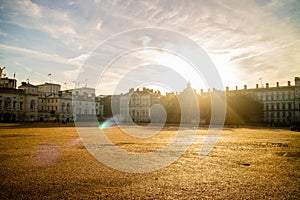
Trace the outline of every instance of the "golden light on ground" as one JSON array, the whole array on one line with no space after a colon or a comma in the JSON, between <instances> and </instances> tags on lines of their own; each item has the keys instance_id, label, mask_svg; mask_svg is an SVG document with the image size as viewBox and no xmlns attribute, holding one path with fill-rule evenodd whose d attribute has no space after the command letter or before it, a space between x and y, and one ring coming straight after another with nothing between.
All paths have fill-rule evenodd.
<instances>
[{"instance_id":1,"label":"golden light on ground","mask_svg":"<svg viewBox=\"0 0 300 200\"><path fill-rule=\"evenodd\" d=\"M208 129L200 127L195 140L186 153L171 165L158 171L144 174L125 173L106 167L89 154L87 150L78 139L78 135L75 128L67 125L55 128L55 124L41 124L19 125L1 124L0 134L1 160L1 198L6 199L55 199L59 198L80 199L90 199L94 198L115 199L133 198L142 199L183 199L188 198L199 199L203 198L210 199L263 199L267 198L276 199L299 199L299 178L300 172L299 165L300 153L299 132L292 132L286 129L268 128L224 128L218 142L208 156L203 159L199 159L199 149ZM106 133L115 144L126 150L134 152L143 152L152 151L164 145L174 134L178 127L174 126L168 126L163 129L163 133L147 140L136 140L121 133L118 128L110 129ZM39 156L51 156L47 159ZM48 160L54 155L55 159Z\"/></svg>"}]
</instances>

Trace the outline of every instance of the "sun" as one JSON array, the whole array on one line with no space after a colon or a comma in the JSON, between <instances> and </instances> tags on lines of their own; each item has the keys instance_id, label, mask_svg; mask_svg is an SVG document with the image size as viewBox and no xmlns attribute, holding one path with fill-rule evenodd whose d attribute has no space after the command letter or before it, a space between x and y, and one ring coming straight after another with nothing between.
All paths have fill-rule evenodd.
<instances>
[{"instance_id":1,"label":"sun","mask_svg":"<svg viewBox=\"0 0 300 200\"><path fill-rule=\"evenodd\" d=\"M239 84L237 78L238 72L235 67L234 67L230 61L230 58L226 55L209 55L216 67L223 82L224 88L228 87L232 88Z\"/></svg>"}]
</instances>

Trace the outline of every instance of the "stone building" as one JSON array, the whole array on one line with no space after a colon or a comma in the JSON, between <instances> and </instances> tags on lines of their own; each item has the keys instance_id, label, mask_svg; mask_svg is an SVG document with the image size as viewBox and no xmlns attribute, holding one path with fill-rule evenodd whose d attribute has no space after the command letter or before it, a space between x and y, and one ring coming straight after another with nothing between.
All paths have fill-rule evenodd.
<instances>
[{"instance_id":1,"label":"stone building","mask_svg":"<svg viewBox=\"0 0 300 200\"><path fill-rule=\"evenodd\" d=\"M153 91L152 89L144 88L142 90L138 89L135 92L133 88L131 88L128 93L124 94L121 94L120 99L120 121L125 122L130 122L132 121L136 123L149 123L151 122L151 106L160 102L160 99L161 95L159 91ZM155 117L152 117L153 119L152 120L155 120Z\"/></svg>"},{"instance_id":2,"label":"stone building","mask_svg":"<svg viewBox=\"0 0 300 200\"><path fill-rule=\"evenodd\" d=\"M38 92L37 87L29 83L23 82L22 81L21 86L17 87L25 92L25 102L24 106L25 110L25 120L28 121L36 121L38 118Z\"/></svg>"},{"instance_id":3,"label":"stone building","mask_svg":"<svg viewBox=\"0 0 300 200\"><path fill-rule=\"evenodd\" d=\"M258 85L257 83L255 88L248 89L246 84L240 91L236 86L236 90L229 91L227 87L227 92L232 94L239 95L245 95L250 97L258 102L262 103L262 112L263 114L262 119L263 123L275 125L288 125L296 123L300 123L300 78L295 76L295 83L293 86L289 80L286 86L280 86L278 82L277 82L275 87L270 87L269 83L266 83L264 87Z\"/></svg>"},{"instance_id":4,"label":"stone building","mask_svg":"<svg viewBox=\"0 0 300 200\"><path fill-rule=\"evenodd\" d=\"M37 120L38 112L37 106L38 100L37 87L34 86L28 83L22 82L22 84L17 90L16 87L17 83L16 79L5 78L1 78L0 83L0 122L6 122L29 121L33 121Z\"/></svg>"},{"instance_id":5,"label":"stone building","mask_svg":"<svg viewBox=\"0 0 300 200\"><path fill-rule=\"evenodd\" d=\"M96 116L98 120L102 119L103 117L103 105L101 105L100 99L95 97L95 89L93 88L83 87L81 88L77 88L69 90L64 91L69 93L72 94L72 100L73 116L75 121L88 121L93 120L95 116Z\"/></svg>"},{"instance_id":6,"label":"stone building","mask_svg":"<svg viewBox=\"0 0 300 200\"><path fill-rule=\"evenodd\" d=\"M79 120L84 121L90 120L95 115L99 118L103 117L103 107L100 103L95 97L95 89L86 87L60 91L60 84L52 84L46 83L38 86L40 92L39 95L39 121L62 121L66 122Z\"/></svg>"},{"instance_id":7,"label":"stone building","mask_svg":"<svg viewBox=\"0 0 300 200\"><path fill-rule=\"evenodd\" d=\"M48 83L46 82L43 84L37 85L38 89L38 93L41 95L45 95L44 96L52 94L58 94L59 91L61 91L61 85L52 83Z\"/></svg>"},{"instance_id":8,"label":"stone building","mask_svg":"<svg viewBox=\"0 0 300 200\"><path fill-rule=\"evenodd\" d=\"M295 83L293 86L289 80L286 86L280 86L278 82L277 82L275 87L270 87L268 82L264 88L259 88L258 84L255 89L251 89L246 92L252 96L252 97L259 101L263 104L263 119L265 123L272 124L287 124L300 123L300 78L295 76Z\"/></svg>"},{"instance_id":9,"label":"stone building","mask_svg":"<svg viewBox=\"0 0 300 200\"><path fill-rule=\"evenodd\" d=\"M45 94L40 94L39 99L39 121L67 121L65 122L73 121L72 104L72 98L71 94L67 93L57 92L59 93Z\"/></svg>"}]
</instances>

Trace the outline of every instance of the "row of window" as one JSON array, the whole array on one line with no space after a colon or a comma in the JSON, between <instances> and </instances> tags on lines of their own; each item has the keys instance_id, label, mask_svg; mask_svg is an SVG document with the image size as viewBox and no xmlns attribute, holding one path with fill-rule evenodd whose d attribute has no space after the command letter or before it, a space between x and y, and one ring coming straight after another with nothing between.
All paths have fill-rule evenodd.
<instances>
[{"instance_id":1,"label":"row of window","mask_svg":"<svg viewBox=\"0 0 300 200\"><path fill-rule=\"evenodd\" d=\"M149 111L148 110L144 110L140 113L139 111L131 110L130 113L130 115L135 116L140 116L138 115L143 116L149 116Z\"/></svg>"},{"instance_id":2,"label":"row of window","mask_svg":"<svg viewBox=\"0 0 300 200\"><path fill-rule=\"evenodd\" d=\"M83 109L79 108L76 110L76 114L83 115L83 114L87 115L92 114L98 114L100 113L95 113L95 110L94 109L88 110L90 109ZM98 111L97 109L96 111Z\"/></svg>"},{"instance_id":3,"label":"row of window","mask_svg":"<svg viewBox=\"0 0 300 200\"><path fill-rule=\"evenodd\" d=\"M278 103L274 104L276 103L266 104L264 106L264 110L289 110L293 109L293 102L284 103L286 102L282 103ZM299 102L299 106L300 108L300 104Z\"/></svg>"},{"instance_id":4,"label":"row of window","mask_svg":"<svg viewBox=\"0 0 300 200\"><path fill-rule=\"evenodd\" d=\"M271 118L273 119L270 118L266 120L267 122L272 123L289 123L292 121L289 119L275 119Z\"/></svg>"},{"instance_id":5,"label":"row of window","mask_svg":"<svg viewBox=\"0 0 300 200\"><path fill-rule=\"evenodd\" d=\"M56 102L57 104L58 100L56 98L54 102L54 99L51 99L52 104L53 103ZM47 102L50 103L50 99L49 98ZM43 103L44 101L42 98L41 102ZM45 100L45 102L46 102L46 101Z\"/></svg>"},{"instance_id":6,"label":"row of window","mask_svg":"<svg viewBox=\"0 0 300 200\"><path fill-rule=\"evenodd\" d=\"M291 118L292 116L292 112L266 112L268 113L264 113L264 117L268 117L272 118L276 117L277 118Z\"/></svg>"},{"instance_id":7,"label":"row of window","mask_svg":"<svg viewBox=\"0 0 300 200\"><path fill-rule=\"evenodd\" d=\"M22 112L23 108L24 103L23 102L19 102L19 107L17 107L18 102L14 101L12 103L10 98L6 98L4 101L4 103L1 99L0 102L0 110L17 110L19 108ZM30 105L30 111L35 111L36 107L36 105L35 100L31 100Z\"/></svg>"},{"instance_id":8,"label":"row of window","mask_svg":"<svg viewBox=\"0 0 300 200\"><path fill-rule=\"evenodd\" d=\"M46 99L45 102L51 103L49 102L53 103L55 102L56 104L58 101L56 98L54 102L54 98L53 100L52 98L51 101L49 98L46 102ZM82 103L81 102L77 102L75 103L81 105ZM41 98L41 102L44 103L44 100L42 99ZM96 103L96 107L97 106L100 104ZM86 103L87 106L89 103ZM95 104L93 103L92 103L93 105ZM63 102L63 104L64 104L64 103Z\"/></svg>"},{"instance_id":9,"label":"row of window","mask_svg":"<svg viewBox=\"0 0 300 200\"><path fill-rule=\"evenodd\" d=\"M284 91L280 92L276 91L278 92L271 92L261 93L257 93L258 96L267 96L265 95L269 96L273 96L286 95L294 95L294 91Z\"/></svg>"},{"instance_id":10,"label":"row of window","mask_svg":"<svg viewBox=\"0 0 300 200\"><path fill-rule=\"evenodd\" d=\"M46 107L42 106L41 105L40 110L44 110L44 108L49 111L54 110L54 111L58 111L58 106L44 106ZM67 107L65 110L64 107L62 107L61 110L63 113L66 109L66 112L69 112L70 111L70 107Z\"/></svg>"},{"instance_id":11,"label":"row of window","mask_svg":"<svg viewBox=\"0 0 300 200\"><path fill-rule=\"evenodd\" d=\"M130 105L135 105L140 106L138 105L149 106L150 104L150 100L148 99L142 99L142 101L138 100L131 99L130 101ZM121 102L121 106L128 106L128 101L126 100L122 101Z\"/></svg>"}]
</instances>

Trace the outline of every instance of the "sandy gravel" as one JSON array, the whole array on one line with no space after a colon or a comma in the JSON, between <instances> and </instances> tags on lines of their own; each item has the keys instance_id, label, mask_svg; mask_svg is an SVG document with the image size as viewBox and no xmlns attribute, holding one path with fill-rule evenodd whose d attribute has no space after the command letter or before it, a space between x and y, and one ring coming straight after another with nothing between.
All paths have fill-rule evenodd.
<instances>
[{"instance_id":1,"label":"sandy gravel","mask_svg":"<svg viewBox=\"0 0 300 200\"><path fill-rule=\"evenodd\" d=\"M58 127L51 125L32 124L28 125L8 124L0 124L0 166L1 172L0 199L300 199L300 133L290 131L286 129L250 128L224 129L218 142L208 156L203 159L199 159L199 152L203 136L207 134L207 129L201 127L197 132L197 138L185 154L168 167L150 173L138 174L121 172L110 168L97 161L86 149L82 144L74 127L65 125ZM177 128L170 126L165 128L157 135L148 139L135 139L124 134L117 128L112 128L105 130L106 135L119 147L132 152L146 152L158 150L175 136Z\"/></svg>"}]
</instances>

